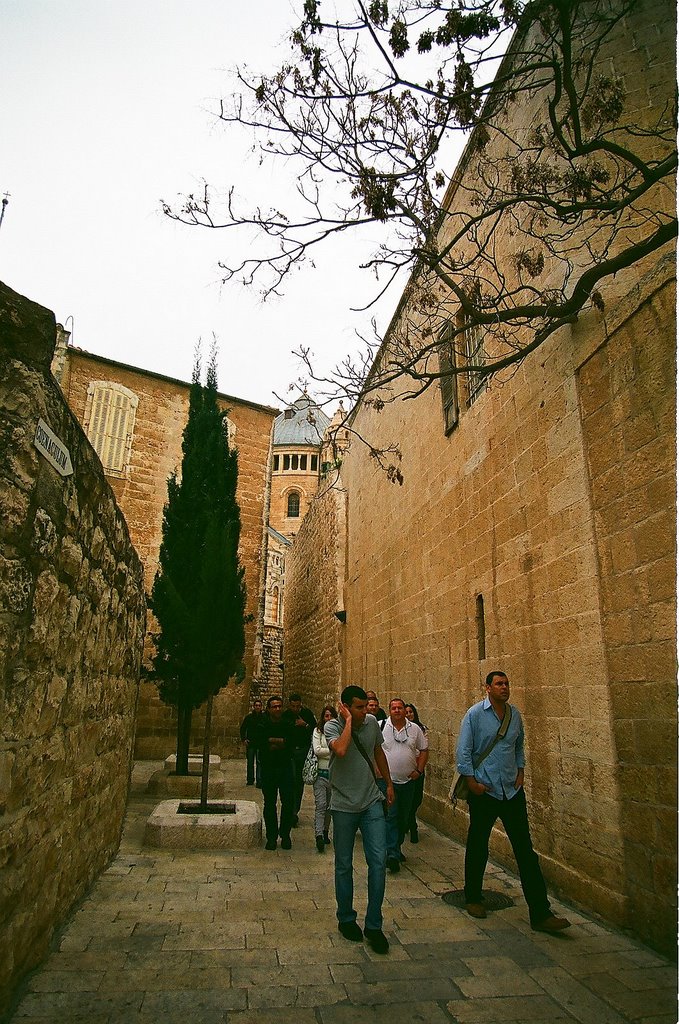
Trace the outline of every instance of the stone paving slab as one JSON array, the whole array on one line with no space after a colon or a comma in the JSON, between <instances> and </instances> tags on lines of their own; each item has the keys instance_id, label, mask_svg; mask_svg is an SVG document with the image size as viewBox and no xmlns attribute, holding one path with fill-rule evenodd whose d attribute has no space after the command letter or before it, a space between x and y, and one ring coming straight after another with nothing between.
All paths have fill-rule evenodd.
<instances>
[{"instance_id":1,"label":"stone paving slab","mask_svg":"<svg viewBox=\"0 0 679 1024\"><path fill-rule=\"evenodd\" d=\"M514 899L514 905L479 922L441 900L440 894L462 886L464 849L423 824L418 845L405 844L407 859L398 875L388 877L384 909L391 954L379 957L365 944L346 942L336 930L332 846L319 856L312 831L312 797L308 787L291 851L182 851L155 849L143 846L145 823L157 800L144 791L159 762L136 765L120 851L59 935L46 962L27 979L11 1020L14 1024L243 1024L455 1024L548 1024L676 1024L676 967L628 937L554 901L555 910L571 917L573 929L558 938L531 932L517 877L490 863L485 883ZM245 762L223 762L229 800L253 799L253 790L244 786ZM356 849L356 906L362 923L366 901L364 860Z\"/></svg>"}]
</instances>

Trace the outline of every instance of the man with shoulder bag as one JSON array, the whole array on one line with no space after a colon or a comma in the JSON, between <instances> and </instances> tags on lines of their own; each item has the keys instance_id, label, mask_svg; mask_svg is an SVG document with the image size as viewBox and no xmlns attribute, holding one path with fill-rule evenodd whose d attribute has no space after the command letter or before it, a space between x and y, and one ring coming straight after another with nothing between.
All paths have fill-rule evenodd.
<instances>
[{"instance_id":1,"label":"man with shoulder bag","mask_svg":"<svg viewBox=\"0 0 679 1024\"><path fill-rule=\"evenodd\" d=\"M517 863L533 930L556 934L571 926L570 921L552 914L541 869L531 841L524 789L524 731L520 711L509 703L510 688L506 673L494 670L486 678L486 697L467 711L462 721L456 756L460 777L451 796L468 800L470 820L465 853L465 899L467 912L474 918L486 918L482 894L482 885L489 852L489 839L495 821L500 818L510 841ZM465 781L468 795L458 792L464 788Z\"/></svg>"},{"instance_id":2,"label":"man with shoulder bag","mask_svg":"<svg viewBox=\"0 0 679 1024\"><path fill-rule=\"evenodd\" d=\"M375 953L386 954L390 945L382 930L382 905L385 887L386 861L386 826L383 803L388 806L394 803L394 790L386 757L382 749L383 738L376 719L367 713L367 699L365 690L352 684L342 691L338 718L325 723L324 732L330 751L329 771L335 864L335 888L339 931L347 940L359 942L365 937ZM357 923L353 900L353 852L356 833L360 830L368 871L368 895L364 931ZM384 783L384 796L378 787L376 769Z\"/></svg>"}]
</instances>

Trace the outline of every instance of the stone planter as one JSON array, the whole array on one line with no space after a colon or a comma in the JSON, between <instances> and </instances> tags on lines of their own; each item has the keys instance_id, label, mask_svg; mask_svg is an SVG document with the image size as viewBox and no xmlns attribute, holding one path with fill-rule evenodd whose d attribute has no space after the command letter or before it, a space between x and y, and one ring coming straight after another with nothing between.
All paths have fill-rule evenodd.
<instances>
[{"instance_id":1,"label":"stone planter","mask_svg":"<svg viewBox=\"0 0 679 1024\"><path fill-rule=\"evenodd\" d=\"M187 776L178 776L166 770L160 770L153 773L147 785L147 792L154 795L181 798L199 798L201 787L201 772L195 772ZM225 795L225 776L219 771L210 771L208 778L208 800L223 799Z\"/></svg>"},{"instance_id":2,"label":"stone planter","mask_svg":"<svg viewBox=\"0 0 679 1024\"><path fill-rule=\"evenodd\" d=\"M189 772L200 772L202 769L202 754L189 754ZM221 769L221 759L220 755L210 754L209 761L210 771ZM176 768L176 754L167 756L164 762L164 768L169 771L174 772Z\"/></svg>"},{"instance_id":3,"label":"stone planter","mask_svg":"<svg viewBox=\"0 0 679 1024\"><path fill-rule=\"evenodd\" d=\"M145 829L144 845L172 849L215 850L246 850L261 846L262 826L261 814L257 803L250 801L235 801L235 813L220 814L178 813L180 800L166 800L159 804L148 818Z\"/></svg>"}]
</instances>

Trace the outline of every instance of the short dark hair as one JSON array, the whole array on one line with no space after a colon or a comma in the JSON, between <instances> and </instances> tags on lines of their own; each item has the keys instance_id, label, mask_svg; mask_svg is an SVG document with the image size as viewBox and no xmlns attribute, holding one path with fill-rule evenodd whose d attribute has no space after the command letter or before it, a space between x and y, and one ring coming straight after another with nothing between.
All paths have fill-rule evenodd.
<instances>
[{"instance_id":1,"label":"short dark hair","mask_svg":"<svg viewBox=\"0 0 679 1024\"><path fill-rule=\"evenodd\" d=\"M508 677L505 672L501 670L492 670L486 677L485 684L487 687L491 685L494 677L499 676L506 678Z\"/></svg>"},{"instance_id":2,"label":"short dark hair","mask_svg":"<svg viewBox=\"0 0 679 1024\"><path fill-rule=\"evenodd\" d=\"M273 702L282 702L282 697L275 695L268 698L266 706L267 710L269 709Z\"/></svg>"},{"instance_id":3,"label":"short dark hair","mask_svg":"<svg viewBox=\"0 0 679 1024\"><path fill-rule=\"evenodd\" d=\"M341 701L349 707L350 707L354 699L367 700L366 690L356 685L349 685L342 690L341 697Z\"/></svg>"},{"instance_id":4,"label":"short dark hair","mask_svg":"<svg viewBox=\"0 0 679 1024\"><path fill-rule=\"evenodd\" d=\"M289 702L296 701L301 701L302 699L300 694L298 693L292 693L291 695L290 693L288 700Z\"/></svg>"},{"instance_id":5,"label":"short dark hair","mask_svg":"<svg viewBox=\"0 0 679 1024\"><path fill-rule=\"evenodd\" d=\"M405 702L402 697L397 696L393 696L395 697L390 698L388 706L390 708L392 703L397 702L401 703L406 707Z\"/></svg>"}]
</instances>

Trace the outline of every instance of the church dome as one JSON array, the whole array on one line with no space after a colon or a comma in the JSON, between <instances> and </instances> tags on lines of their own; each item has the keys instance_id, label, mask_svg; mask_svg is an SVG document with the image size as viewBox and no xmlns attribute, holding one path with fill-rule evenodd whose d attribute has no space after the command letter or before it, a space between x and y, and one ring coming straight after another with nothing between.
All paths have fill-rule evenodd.
<instances>
[{"instance_id":1,"label":"church dome","mask_svg":"<svg viewBox=\"0 0 679 1024\"><path fill-rule=\"evenodd\" d=\"M321 446L324 434L330 422L329 417L304 393L282 413L274 420L274 435L273 440L274 446L312 446L317 448Z\"/></svg>"}]
</instances>

